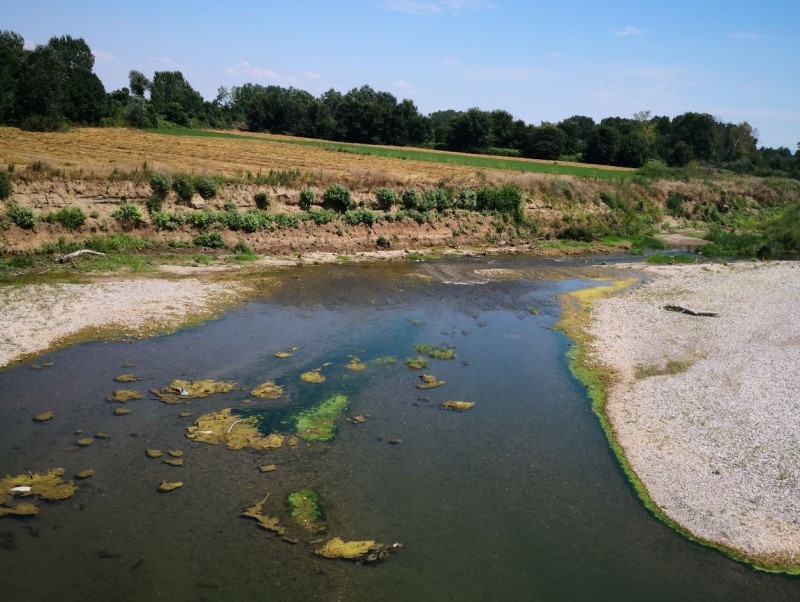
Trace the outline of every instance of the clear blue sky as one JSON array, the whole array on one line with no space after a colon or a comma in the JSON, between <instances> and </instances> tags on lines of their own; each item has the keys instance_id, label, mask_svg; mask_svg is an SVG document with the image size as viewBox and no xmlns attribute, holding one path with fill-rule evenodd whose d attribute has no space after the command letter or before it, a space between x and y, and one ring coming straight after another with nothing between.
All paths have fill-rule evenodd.
<instances>
[{"instance_id":1,"label":"clear blue sky","mask_svg":"<svg viewBox=\"0 0 800 602\"><path fill-rule=\"evenodd\" d=\"M304 88L316 96L331 87L343 92L364 84L414 101L423 113L452 108L504 109L527 122L558 121L573 115L629 117L641 110L672 117L687 111L707 112L727 122L747 121L759 131L759 145L795 149L800 137L800 0L541 1L505 0L475 0L205 1L140 0L136 2L32 0L4 3L0 28L19 32L31 48L54 35L84 37L96 56L95 70L109 91L127 85L127 73L134 68L151 77L154 71L179 70L209 101L220 86L232 87L248 82Z\"/></svg>"}]
</instances>

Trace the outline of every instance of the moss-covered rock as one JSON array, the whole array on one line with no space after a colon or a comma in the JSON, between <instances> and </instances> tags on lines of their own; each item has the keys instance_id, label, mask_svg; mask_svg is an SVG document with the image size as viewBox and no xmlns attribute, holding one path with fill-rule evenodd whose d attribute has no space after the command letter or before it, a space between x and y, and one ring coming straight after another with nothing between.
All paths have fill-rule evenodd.
<instances>
[{"instance_id":1,"label":"moss-covered rock","mask_svg":"<svg viewBox=\"0 0 800 602\"><path fill-rule=\"evenodd\" d=\"M284 395L284 388L273 381L270 380L263 383L251 391L250 395L257 398L266 399L277 399Z\"/></svg>"},{"instance_id":2,"label":"moss-covered rock","mask_svg":"<svg viewBox=\"0 0 800 602\"><path fill-rule=\"evenodd\" d=\"M440 403L440 407L443 409L458 411L465 411L470 409L477 404L474 402L460 401L454 400L451 400Z\"/></svg>"},{"instance_id":3,"label":"moss-covered rock","mask_svg":"<svg viewBox=\"0 0 800 602\"><path fill-rule=\"evenodd\" d=\"M213 394L220 393L227 393L234 389L237 383L230 381L216 381L211 379L195 380L190 381L177 379L171 382L167 387L160 389L151 389L151 393L167 404L176 404L185 402L187 399L208 397Z\"/></svg>"}]
</instances>

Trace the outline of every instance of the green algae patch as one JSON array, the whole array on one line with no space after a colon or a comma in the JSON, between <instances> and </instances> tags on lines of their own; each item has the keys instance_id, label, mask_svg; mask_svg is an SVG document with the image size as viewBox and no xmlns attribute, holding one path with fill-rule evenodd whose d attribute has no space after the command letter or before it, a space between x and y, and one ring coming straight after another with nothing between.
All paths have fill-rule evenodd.
<instances>
[{"instance_id":1,"label":"green algae patch","mask_svg":"<svg viewBox=\"0 0 800 602\"><path fill-rule=\"evenodd\" d=\"M125 373L127 374L121 374L115 377L114 381L122 383L126 383L135 382L141 379L140 378L132 374Z\"/></svg>"},{"instance_id":2,"label":"green algae patch","mask_svg":"<svg viewBox=\"0 0 800 602\"><path fill-rule=\"evenodd\" d=\"M53 468L41 473L29 473L13 476L6 476L0 480L0 505L6 505L15 496L29 497L36 496L45 500L62 500L71 497L77 489L73 481L65 481L61 478L65 471L63 468Z\"/></svg>"},{"instance_id":3,"label":"green algae patch","mask_svg":"<svg viewBox=\"0 0 800 602\"><path fill-rule=\"evenodd\" d=\"M10 506L0 506L0 517L5 516L33 516L39 514L39 508L35 504L24 502Z\"/></svg>"},{"instance_id":4,"label":"green algae patch","mask_svg":"<svg viewBox=\"0 0 800 602\"><path fill-rule=\"evenodd\" d=\"M335 421L348 405L348 398L341 394L335 394L316 406L297 414L295 429L298 437L306 441L329 441L334 438L336 429Z\"/></svg>"},{"instance_id":5,"label":"green algae patch","mask_svg":"<svg viewBox=\"0 0 800 602\"><path fill-rule=\"evenodd\" d=\"M270 380L263 383L251 391L250 395L257 398L266 399L277 399L284 395L284 388L273 381Z\"/></svg>"},{"instance_id":6,"label":"green algae patch","mask_svg":"<svg viewBox=\"0 0 800 602\"><path fill-rule=\"evenodd\" d=\"M77 479L83 480L92 477L95 473L96 472L92 469L85 469L76 473L74 476Z\"/></svg>"},{"instance_id":7,"label":"green algae patch","mask_svg":"<svg viewBox=\"0 0 800 602\"><path fill-rule=\"evenodd\" d=\"M361 361L357 356L351 356L349 362L346 367L349 370L356 372L362 371L366 369L366 364Z\"/></svg>"},{"instance_id":8,"label":"green algae patch","mask_svg":"<svg viewBox=\"0 0 800 602\"><path fill-rule=\"evenodd\" d=\"M454 360L456 356L455 351L450 347L419 344L414 346L415 351L422 356L427 356L434 359L447 360Z\"/></svg>"},{"instance_id":9,"label":"green algae patch","mask_svg":"<svg viewBox=\"0 0 800 602\"><path fill-rule=\"evenodd\" d=\"M320 496L316 491L309 489L305 489L287 494L286 501L288 509L290 515L297 524L304 529L313 533L323 531L324 512Z\"/></svg>"},{"instance_id":10,"label":"green algae patch","mask_svg":"<svg viewBox=\"0 0 800 602\"><path fill-rule=\"evenodd\" d=\"M114 414L118 416L126 415L130 413L131 411L130 409L124 408L117 408L114 410Z\"/></svg>"},{"instance_id":11,"label":"green algae patch","mask_svg":"<svg viewBox=\"0 0 800 602\"><path fill-rule=\"evenodd\" d=\"M442 381L438 380L434 375L430 374L421 374L420 376L421 382L417 383L416 387L420 389L429 389L438 387L446 384L446 381Z\"/></svg>"},{"instance_id":12,"label":"green algae patch","mask_svg":"<svg viewBox=\"0 0 800 602\"><path fill-rule=\"evenodd\" d=\"M143 394L139 391L130 389L118 389L113 392L113 394L107 398L106 397L107 401L111 401L115 402L124 403L130 400L138 400L144 398Z\"/></svg>"},{"instance_id":13,"label":"green algae patch","mask_svg":"<svg viewBox=\"0 0 800 602\"><path fill-rule=\"evenodd\" d=\"M283 443L284 436L273 433L264 436L258 428L258 416L241 417L233 414L231 407L219 411L200 416L194 424L188 427L186 437L191 440L213 445L223 443L228 449L239 450L244 448L263 451L280 448Z\"/></svg>"},{"instance_id":14,"label":"green algae patch","mask_svg":"<svg viewBox=\"0 0 800 602\"><path fill-rule=\"evenodd\" d=\"M177 379L171 382L168 386L162 389L151 389L150 392L167 404L177 404L182 403L188 399L199 398L204 398L217 393L227 393L234 389L237 383L230 381L216 381L212 379L194 380L189 381Z\"/></svg>"},{"instance_id":15,"label":"green algae patch","mask_svg":"<svg viewBox=\"0 0 800 602\"><path fill-rule=\"evenodd\" d=\"M454 400L450 400L441 403L440 406L443 410L444 409L463 412L468 410L475 406L477 402L471 402Z\"/></svg>"},{"instance_id":16,"label":"green algae patch","mask_svg":"<svg viewBox=\"0 0 800 602\"><path fill-rule=\"evenodd\" d=\"M317 369L305 372L300 375L300 379L305 382L314 384L318 384L322 383L326 381L326 377L321 374L321 369Z\"/></svg>"},{"instance_id":17,"label":"green algae patch","mask_svg":"<svg viewBox=\"0 0 800 602\"><path fill-rule=\"evenodd\" d=\"M384 357L379 357L372 360L376 365L381 366L388 366L397 364L397 358L393 356L382 356Z\"/></svg>"},{"instance_id":18,"label":"green algae patch","mask_svg":"<svg viewBox=\"0 0 800 602\"><path fill-rule=\"evenodd\" d=\"M261 528L265 529L280 535L285 535L286 529L280 525L278 517L273 516L269 516L263 513L263 506L271 495L269 492L265 497L243 511L241 516L256 520Z\"/></svg>"},{"instance_id":19,"label":"green algae patch","mask_svg":"<svg viewBox=\"0 0 800 602\"><path fill-rule=\"evenodd\" d=\"M55 415L53 411L46 411L33 416L33 420L36 422L45 422L53 419Z\"/></svg>"},{"instance_id":20,"label":"green algae patch","mask_svg":"<svg viewBox=\"0 0 800 602\"><path fill-rule=\"evenodd\" d=\"M415 358L405 358L404 362L409 369L416 370L422 370L427 368L428 364L427 360L423 357L419 356Z\"/></svg>"}]
</instances>

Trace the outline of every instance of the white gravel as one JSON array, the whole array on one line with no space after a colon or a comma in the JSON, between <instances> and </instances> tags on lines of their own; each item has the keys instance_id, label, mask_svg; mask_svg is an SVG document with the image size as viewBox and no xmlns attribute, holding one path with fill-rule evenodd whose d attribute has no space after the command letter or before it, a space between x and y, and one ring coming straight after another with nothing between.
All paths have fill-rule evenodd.
<instances>
[{"instance_id":1,"label":"white gravel","mask_svg":"<svg viewBox=\"0 0 800 602\"><path fill-rule=\"evenodd\" d=\"M101 328L114 327L127 334L144 334L176 327L190 317L210 315L217 304L233 297L230 284L207 283L191 278L172 280L149 278L141 278L85 284L42 284L0 288L0 367L26 356L43 351L87 328Z\"/></svg>"},{"instance_id":2,"label":"white gravel","mask_svg":"<svg viewBox=\"0 0 800 602\"><path fill-rule=\"evenodd\" d=\"M591 357L610 368L616 376L606 407L607 417L631 465L654 501L666 514L696 536L738 551L760 564L800 564L800 262L777 262L645 267L651 282L594 304ZM664 310L665 303L718 312L720 317L696 317ZM659 371L666 372L669 360L689 363L684 372L644 376Z\"/></svg>"}]
</instances>

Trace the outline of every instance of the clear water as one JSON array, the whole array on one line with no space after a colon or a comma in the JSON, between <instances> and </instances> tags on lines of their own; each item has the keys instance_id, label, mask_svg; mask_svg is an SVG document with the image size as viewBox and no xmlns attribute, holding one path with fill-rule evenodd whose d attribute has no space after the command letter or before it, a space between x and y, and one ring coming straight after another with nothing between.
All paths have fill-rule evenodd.
<instances>
[{"instance_id":1,"label":"clear water","mask_svg":"<svg viewBox=\"0 0 800 602\"><path fill-rule=\"evenodd\" d=\"M570 376L564 355L569 342L552 328L559 311L557 295L586 284L563 273L565 264L524 257L401 265L316 267L281 273L280 286L265 288L260 299L235 307L217 321L146 341L81 344L37 359L55 365L33 371L28 363L0 372L0 473L11 474L62 466L69 476L89 466L97 471L70 500L43 506L36 519L0 519L0 580L3 600L635 600L799 600L800 580L759 573L682 538L650 516L633 493L610 452L581 385ZM184 428L201 413L241 405L251 387L271 378L287 387L287 401L261 401L259 407L303 406L340 391L351 398L347 415L370 414L365 424L340 423L337 440L262 453L232 450L187 441ZM328 533L348 539L372 539L406 546L381 566L364 566L314 557L308 535L293 546L238 515L270 491L267 509L280 513L286 493L309 487L316 489L325 501ZM175 378L235 379L243 390L191 402L192 418L177 417L186 406L168 406L152 398L128 402L129 416L113 416L115 404L104 400L116 388L129 388L112 380L125 371L141 377L138 388L162 387ZM448 384L428 391L417 390L418 374L402 364L417 343L456 345L457 360L431 360L427 370ZM145 457L146 448L183 448L186 465L174 468ZM503 267L521 271L527 276L518 281L486 282L478 270ZM80 432L106 432L111 436L79 451L71 446ZM437 407L447 398L478 402L468 413L446 412ZM327 363L324 385L303 384L297 375ZM183 489L160 495L155 489L163 479L185 481ZM345 369L350 354L368 362L368 370L356 374ZM30 417L50 408L56 419L37 425ZM293 346L300 348L291 359L274 359L273 352ZM380 366L368 361L381 356L397 356L396 365ZM278 471L262 475L259 465L277 463Z\"/></svg>"}]
</instances>

